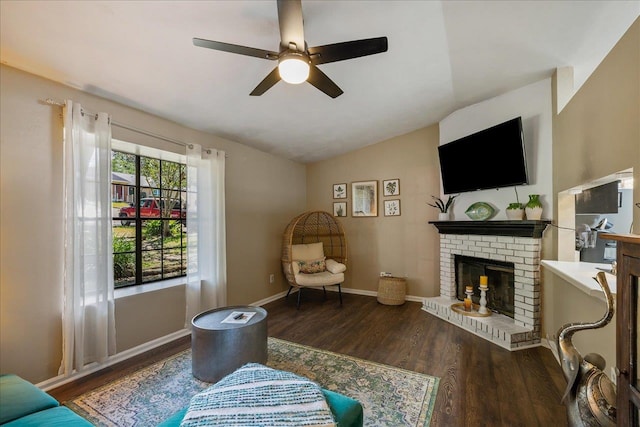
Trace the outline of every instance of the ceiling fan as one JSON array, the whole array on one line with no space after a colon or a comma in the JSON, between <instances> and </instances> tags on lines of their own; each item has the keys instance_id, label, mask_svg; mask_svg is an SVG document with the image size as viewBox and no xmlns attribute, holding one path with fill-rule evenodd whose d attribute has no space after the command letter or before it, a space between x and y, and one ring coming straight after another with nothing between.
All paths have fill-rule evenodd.
<instances>
[{"instance_id":1,"label":"ceiling fan","mask_svg":"<svg viewBox=\"0 0 640 427\"><path fill-rule=\"evenodd\" d=\"M277 60L278 64L257 86L249 95L254 96L260 96L282 79L286 82L296 84L306 81L334 99L344 93L334 82L319 69L317 65L386 52L388 47L387 37L381 37L351 41L313 47L308 47L304 37L303 21L301 0L277 0L280 35L280 47L278 52L197 38L193 38L194 45L211 49L271 60Z\"/></svg>"}]
</instances>

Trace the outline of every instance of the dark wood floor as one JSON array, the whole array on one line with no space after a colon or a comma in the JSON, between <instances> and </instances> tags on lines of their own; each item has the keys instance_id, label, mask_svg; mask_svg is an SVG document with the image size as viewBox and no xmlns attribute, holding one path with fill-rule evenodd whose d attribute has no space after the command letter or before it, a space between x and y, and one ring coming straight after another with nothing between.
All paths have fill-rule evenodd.
<instances>
[{"instance_id":1,"label":"dark wood floor","mask_svg":"<svg viewBox=\"0 0 640 427\"><path fill-rule=\"evenodd\" d=\"M419 303L407 302L401 306L380 305L374 297L343 294L344 305L339 307L337 294L329 292L325 301L321 291L304 290L299 311L295 306L295 296L275 301L264 306L268 313L268 335L290 341L439 377L440 381L431 426L567 426L565 409L560 400L565 384L560 367L549 350L542 347L511 352L480 338L423 311ZM64 401L189 346L188 338L175 344L138 358L76 383L65 386L51 392L59 400Z\"/></svg>"}]
</instances>

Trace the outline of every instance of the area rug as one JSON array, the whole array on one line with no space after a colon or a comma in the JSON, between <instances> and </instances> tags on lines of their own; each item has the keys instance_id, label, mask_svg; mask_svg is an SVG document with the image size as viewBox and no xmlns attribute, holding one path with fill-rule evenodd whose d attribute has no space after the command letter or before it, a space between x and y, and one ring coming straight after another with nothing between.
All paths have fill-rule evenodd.
<instances>
[{"instance_id":1,"label":"area rug","mask_svg":"<svg viewBox=\"0 0 640 427\"><path fill-rule=\"evenodd\" d=\"M364 409L364 426L429 426L439 382L438 378L344 355L325 351L274 338L268 338L268 366L302 375L316 382L326 389L339 392L360 401ZM97 426L127 427L132 426L155 426L188 404L192 396L211 385L193 378L191 371L191 350L186 350L78 397L64 404Z\"/></svg>"}]
</instances>

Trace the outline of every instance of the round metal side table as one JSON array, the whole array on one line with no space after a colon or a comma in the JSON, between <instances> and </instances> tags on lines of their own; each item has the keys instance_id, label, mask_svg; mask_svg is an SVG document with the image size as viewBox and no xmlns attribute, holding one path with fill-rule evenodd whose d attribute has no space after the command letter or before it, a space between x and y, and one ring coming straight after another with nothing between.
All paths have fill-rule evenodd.
<instances>
[{"instance_id":1,"label":"round metal side table","mask_svg":"<svg viewBox=\"0 0 640 427\"><path fill-rule=\"evenodd\" d=\"M195 377L203 381L213 383L245 364L251 362L266 363L267 357L267 311L260 307L246 306L231 306L209 310L195 316L192 320L192 372ZM243 318L234 318L234 312L238 317L242 312L245 318L251 317L243 323Z\"/></svg>"}]
</instances>

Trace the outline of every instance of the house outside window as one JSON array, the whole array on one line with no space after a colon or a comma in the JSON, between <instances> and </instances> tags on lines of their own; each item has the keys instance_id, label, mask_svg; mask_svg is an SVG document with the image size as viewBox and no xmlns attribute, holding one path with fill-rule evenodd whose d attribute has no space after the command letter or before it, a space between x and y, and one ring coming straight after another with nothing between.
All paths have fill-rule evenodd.
<instances>
[{"instance_id":1,"label":"house outside window","mask_svg":"<svg viewBox=\"0 0 640 427\"><path fill-rule=\"evenodd\" d=\"M114 285L116 289L133 285L139 285L182 276L186 276L186 167L184 163L113 150L112 155L112 188Z\"/></svg>"}]
</instances>

